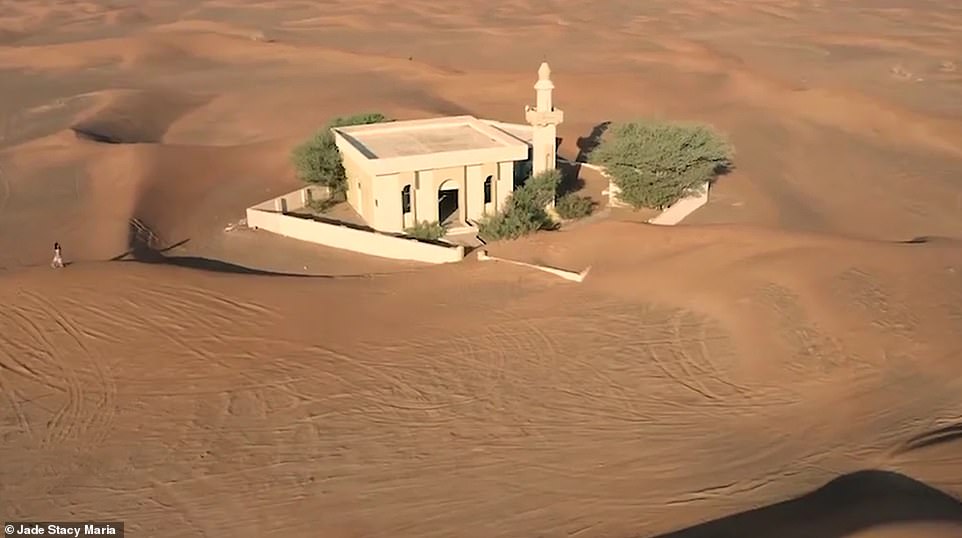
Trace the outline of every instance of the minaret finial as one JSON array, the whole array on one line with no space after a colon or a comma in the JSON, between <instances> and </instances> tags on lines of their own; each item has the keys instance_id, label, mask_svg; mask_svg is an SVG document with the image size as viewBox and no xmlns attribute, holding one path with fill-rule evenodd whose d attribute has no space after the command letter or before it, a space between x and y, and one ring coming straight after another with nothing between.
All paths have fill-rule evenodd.
<instances>
[{"instance_id":1,"label":"minaret finial","mask_svg":"<svg viewBox=\"0 0 962 538\"><path fill-rule=\"evenodd\" d=\"M550 76L551 72L550 68L547 62L542 62L539 68L538 72L539 80L550 80Z\"/></svg>"}]
</instances>

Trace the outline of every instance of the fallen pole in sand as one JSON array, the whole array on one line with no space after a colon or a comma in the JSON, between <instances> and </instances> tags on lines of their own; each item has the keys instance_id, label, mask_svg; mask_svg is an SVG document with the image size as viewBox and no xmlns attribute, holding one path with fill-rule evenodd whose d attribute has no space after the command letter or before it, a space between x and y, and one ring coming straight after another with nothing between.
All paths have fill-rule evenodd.
<instances>
[{"instance_id":1,"label":"fallen pole in sand","mask_svg":"<svg viewBox=\"0 0 962 538\"><path fill-rule=\"evenodd\" d=\"M479 250L477 257L479 261L500 261L521 266L537 269L560 277L567 280L575 282L582 282L592 267L589 266L579 273L555 268L500 258L489 256L486 250Z\"/></svg>"}]
</instances>

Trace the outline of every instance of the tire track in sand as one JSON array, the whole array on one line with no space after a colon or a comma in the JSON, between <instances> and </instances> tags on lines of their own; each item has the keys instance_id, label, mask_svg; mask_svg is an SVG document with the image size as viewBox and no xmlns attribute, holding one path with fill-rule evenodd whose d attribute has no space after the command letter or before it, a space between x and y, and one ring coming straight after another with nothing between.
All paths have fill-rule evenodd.
<instances>
[{"instance_id":1,"label":"tire track in sand","mask_svg":"<svg viewBox=\"0 0 962 538\"><path fill-rule=\"evenodd\" d=\"M82 429L84 402L84 391L76 372L70 365L73 359L68 359L49 338L45 336L42 329L31 319L29 314L23 314L22 319L30 325L46 348L50 360L56 363L60 371L59 379L63 382L63 387L66 397L66 401L48 422L44 438L41 442L41 447L46 447L67 440L75 429ZM39 302L39 308L31 311L48 320L52 317L51 312ZM23 294L28 297L35 296L32 292Z\"/></svg>"},{"instance_id":2,"label":"tire track in sand","mask_svg":"<svg viewBox=\"0 0 962 538\"><path fill-rule=\"evenodd\" d=\"M0 375L0 390L10 403L11 408L17 421L18 426L29 438L33 439L34 435L29 422L19 402L19 396L16 390L6 382L3 375ZM7 371L8 370L0 360L0 370Z\"/></svg>"},{"instance_id":3,"label":"tire track in sand","mask_svg":"<svg viewBox=\"0 0 962 538\"><path fill-rule=\"evenodd\" d=\"M49 313L51 318L72 340L82 352L83 356L95 373L99 383L98 400L94 409L89 412L86 422L80 428L79 433L93 434L92 442L97 443L102 442L106 437L116 412L116 404L117 388L114 378L106 367L103 359L99 352L87 345L86 340L94 340L89 336L90 332L82 330L51 301L42 295L32 292L25 294L41 305Z\"/></svg>"},{"instance_id":4,"label":"tire track in sand","mask_svg":"<svg viewBox=\"0 0 962 538\"><path fill-rule=\"evenodd\" d=\"M33 345L40 348L49 365L56 365L61 375L57 377L63 384L51 382L47 375L41 374L31 367L26 370L38 373L37 380L47 387L65 394L67 400L58 409L48 421L46 431L39 446L44 447L66 438L73 424L77 423L76 419L79 412L81 395L78 382L72 371L65 365L65 361L61 360L54 344L44 331L32 317L37 311L22 304L18 304L5 310L9 317L15 319L15 324L23 329L31 340Z\"/></svg>"},{"instance_id":5,"label":"tire track in sand","mask_svg":"<svg viewBox=\"0 0 962 538\"><path fill-rule=\"evenodd\" d=\"M774 314L775 327L781 340L787 345L792 357L797 360L788 361L788 367L800 373L804 373L814 367L819 373L826 374L840 366L846 357L844 350L835 339L823 335L816 324L811 322L792 291L777 284L769 282L758 291Z\"/></svg>"},{"instance_id":6,"label":"tire track in sand","mask_svg":"<svg viewBox=\"0 0 962 538\"><path fill-rule=\"evenodd\" d=\"M865 314L870 316L873 325L883 332L910 341L919 324L918 317L902 304L897 301L893 301L876 280L866 271L856 268L852 268L842 273L838 278L842 292L851 297L852 301Z\"/></svg>"}]
</instances>

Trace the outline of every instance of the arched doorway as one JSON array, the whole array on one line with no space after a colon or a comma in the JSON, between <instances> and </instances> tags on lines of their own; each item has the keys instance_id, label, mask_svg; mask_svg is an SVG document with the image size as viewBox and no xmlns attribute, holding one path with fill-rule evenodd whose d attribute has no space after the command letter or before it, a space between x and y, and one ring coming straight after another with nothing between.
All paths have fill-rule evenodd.
<instances>
[{"instance_id":1,"label":"arched doorway","mask_svg":"<svg viewBox=\"0 0 962 538\"><path fill-rule=\"evenodd\" d=\"M452 179L447 179L439 186L438 197L438 222L442 224L457 225L461 221L459 202L459 186L457 182Z\"/></svg>"}]
</instances>

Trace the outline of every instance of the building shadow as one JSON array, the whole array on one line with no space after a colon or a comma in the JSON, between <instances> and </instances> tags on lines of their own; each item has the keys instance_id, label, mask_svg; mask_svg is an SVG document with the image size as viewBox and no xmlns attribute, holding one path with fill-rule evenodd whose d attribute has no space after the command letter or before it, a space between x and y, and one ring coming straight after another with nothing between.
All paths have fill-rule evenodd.
<instances>
[{"instance_id":1,"label":"building shadow","mask_svg":"<svg viewBox=\"0 0 962 538\"><path fill-rule=\"evenodd\" d=\"M612 121L605 121L594 126L591 131L587 136L578 138L576 142L579 151L575 160L576 162L587 163L591 152L599 146L604 134L611 125Z\"/></svg>"},{"instance_id":2,"label":"building shadow","mask_svg":"<svg viewBox=\"0 0 962 538\"><path fill-rule=\"evenodd\" d=\"M585 182L581 175L581 162L562 161L558 160L557 167L561 174L561 181L558 187L558 197L573 193L578 191L585 187Z\"/></svg>"},{"instance_id":3,"label":"building shadow","mask_svg":"<svg viewBox=\"0 0 962 538\"><path fill-rule=\"evenodd\" d=\"M824 486L797 498L725 517L653 538L732 538L741 537L764 538L842 538L868 528L898 523L944 523L962 526L962 502L946 493L899 473L876 470L865 470L838 477Z\"/></svg>"}]
</instances>

